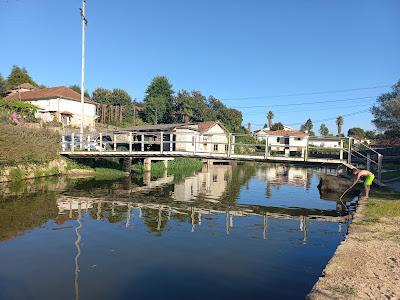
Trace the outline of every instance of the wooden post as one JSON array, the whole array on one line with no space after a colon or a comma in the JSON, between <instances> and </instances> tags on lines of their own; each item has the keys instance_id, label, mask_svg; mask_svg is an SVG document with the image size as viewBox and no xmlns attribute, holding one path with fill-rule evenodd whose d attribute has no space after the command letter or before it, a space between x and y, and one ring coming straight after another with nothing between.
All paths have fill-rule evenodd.
<instances>
[{"instance_id":1,"label":"wooden post","mask_svg":"<svg viewBox=\"0 0 400 300\"><path fill-rule=\"evenodd\" d=\"M227 157L230 157L231 151L231 138L232 134L230 133L229 132L228 139L228 148Z\"/></svg>"},{"instance_id":2,"label":"wooden post","mask_svg":"<svg viewBox=\"0 0 400 300\"><path fill-rule=\"evenodd\" d=\"M269 137L266 137L265 142L265 159L267 159L269 155L268 139L268 138Z\"/></svg>"},{"instance_id":3,"label":"wooden post","mask_svg":"<svg viewBox=\"0 0 400 300\"><path fill-rule=\"evenodd\" d=\"M369 172L370 170L370 154L371 153L367 152L366 167Z\"/></svg>"},{"instance_id":4,"label":"wooden post","mask_svg":"<svg viewBox=\"0 0 400 300\"><path fill-rule=\"evenodd\" d=\"M196 148L197 142L196 141L196 137L194 134L192 138L194 142L194 154L196 154L197 146Z\"/></svg>"},{"instance_id":5,"label":"wooden post","mask_svg":"<svg viewBox=\"0 0 400 300\"><path fill-rule=\"evenodd\" d=\"M132 154L132 132L129 132L129 153Z\"/></svg>"},{"instance_id":6,"label":"wooden post","mask_svg":"<svg viewBox=\"0 0 400 300\"><path fill-rule=\"evenodd\" d=\"M90 139L90 135L87 136L88 149L89 153L91 150Z\"/></svg>"},{"instance_id":7,"label":"wooden post","mask_svg":"<svg viewBox=\"0 0 400 300\"><path fill-rule=\"evenodd\" d=\"M62 142L61 147L62 151L65 151L66 149L65 141L65 137L66 136L62 135L61 142Z\"/></svg>"},{"instance_id":8,"label":"wooden post","mask_svg":"<svg viewBox=\"0 0 400 300\"><path fill-rule=\"evenodd\" d=\"M378 164L377 169L378 175L377 173L378 177L378 182L381 182L382 165L382 157L384 157L380 154L378 154Z\"/></svg>"},{"instance_id":9,"label":"wooden post","mask_svg":"<svg viewBox=\"0 0 400 300\"><path fill-rule=\"evenodd\" d=\"M173 135L174 134L170 133L170 144L169 151L171 151L172 153L173 149Z\"/></svg>"},{"instance_id":10,"label":"wooden post","mask_svg":"<svg viewBox=\"0 0 400 300\"><path fill-rule=\"evenodd\" d=\"M343 160L343 141L341 138L340 143L340 160Z\"/></svg>"},{"instance_id":11,"label":"wooden post","mask_svg":"<svg viewBox=\"0 0 400 300\"><path fill-rule=\"evenodd\" d=\"M164 141L163 143L164 133L162 132L160 132L160 153L163 154L163 149Z\"/></svg>"},{"instance_id":12,"label":"wooden post","mask_svg":"<svg viewBox=\"0 0 400 300\"><path fill-rule=\"evenodd\" d=\"M141 150L143 153L144 149L144 134L142 134L141 137Z\"/></svg>"},{"instance_id":13,"label":"wooden post","mask_svg":"<svg viewBox=\"0 0 400 300\"><path fill-rule=\"evenodd\" d=\"M351 155L352 155L351 151L352 153L352 140L351 136L348 140L348 163L351 164L352 159Z\"/></svg>"},{"instance_id":14,"label":"wooden post","mask_svg":"<svg viewBox=\"0 0 400 300\"><path fill-rule=\"evenodd\" d=\"M306 142L305 153L304 157L304 161L307 161L308 160L309 152L309 138L307 135Z\"/></svg>"},{"instance_id":15,"label":"wooden post","mask_svg":"<svg viewBox=\"0 0 400 300\"><path fill-rule=\"evenodd\" d=\"M103 144L102 137L102 133L99 133L99 139L100 141L99 142L100 152L101 154L103 149L102 148L102 142Z\"/></svg>"},{"instance_id":16,"label":"wooden post","mask_svg":"<svg viewBox=\"0 0 400 300\"><path fill-rule=\"evenodd\" d=\"M73 132L71 135L71 152L74 152L75 142L75 136Z\"/></svg>"},{"instance_id":17,"label":"wooden post","mask_svg":"<svg viewBox=\"0 0 400 300\"><path fill-rule=\"evenodd\" d=\"M232 135L231 148L231 153L229 154L234 154L235 144L235 137L236 136Z\"/></svg>"},{"instance_id":18,"label":"wooden post","mask_svg":"<svg viewBox=\"0 0 400 300\"><path fill-rule=\"evenodd\" d=\"M116 135L115 133L113 136L113 147L114 153L117 149L116 136Z\"/></svg>"}]
</instances>

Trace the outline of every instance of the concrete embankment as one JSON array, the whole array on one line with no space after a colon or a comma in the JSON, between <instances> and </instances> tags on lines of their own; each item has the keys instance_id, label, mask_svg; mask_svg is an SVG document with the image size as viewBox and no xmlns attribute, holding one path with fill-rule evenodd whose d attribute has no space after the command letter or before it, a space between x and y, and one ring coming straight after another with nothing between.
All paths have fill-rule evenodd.
<instances>
[{"instance_id":1,"label":"concrete embankment","mask_svg":"<svg viewBox=\"0 0 400 300\"><path fill-rule=\"evenodd\" d=\"M400 299L400 217L390 209L390 216L385 215L384 210L389 211L387 205L395 205L398 210L397 195L390 201L372 198L370 204L366 198L361 198L347 237L336 250L335 254L326 267L323 274L313 288L311 292L306 298L310 299ZM372 204L379 206L377 217L369 217Z\"/></svg>"}]
</instances>

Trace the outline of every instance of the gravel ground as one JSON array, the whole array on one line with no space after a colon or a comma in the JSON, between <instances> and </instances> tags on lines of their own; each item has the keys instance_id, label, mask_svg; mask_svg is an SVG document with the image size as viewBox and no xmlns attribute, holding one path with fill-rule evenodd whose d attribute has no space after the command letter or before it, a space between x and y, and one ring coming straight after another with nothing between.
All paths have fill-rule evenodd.
<instances>
[{"instance_id":1,"label":"gravel ground","mask_svg":"<svg viewBox=\"0 0 400 300\"><path fill-rule=\"evenodd\" d=\"M364 211L365 211L367 199L361 199L358 209L345 241L336 250L335 254L325 269L324 274L315 285L307 298L310 299L400 299L400 218L381 218L377 223L367 223L363 222Z\"/></svg>"}]
</instances>

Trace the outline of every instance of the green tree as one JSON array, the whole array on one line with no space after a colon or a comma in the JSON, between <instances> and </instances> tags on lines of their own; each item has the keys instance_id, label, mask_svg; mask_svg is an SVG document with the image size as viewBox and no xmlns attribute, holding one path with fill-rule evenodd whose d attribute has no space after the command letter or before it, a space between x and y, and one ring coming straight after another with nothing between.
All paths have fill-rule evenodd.
<instances>
[{"instance_id":1,"label":"green tree","mask_svg":"<svg viewBox=\"0 0 400 300\"><path fill-rule=\"evenodd\" d=\"M267 115L268 125L268 126L271 130L272 124L272 122L274 115L272 111L269 111Z\"/></svg>"},{"instance_id":2,"label":"green tree","mask_svg":"<svg viewBox=\"0 0 400 300\"><path fill-rule=\"evenodd\" d=\"M365 136L365 131L361 128L357 127L353 127L348 130L348 136L351 137L357 137L364 138Z\"/></svg>"},{"instance_id":3,"label":"green tree","mask_svg":"<svg viewBox=\"0 0 400 300\"><path fill-rule=\"evenodd\" d=\"M201 94L201 92L197 91L192 91L191 96L193 100L194 105L193 112L193 121L196 122L209 121L216 120L216 113L209 106L206 97Z\"/></svg>"},{"instance_id":4,"label":"green tree","mask_svg":"<svg viewBox=\"0 0 400 300\"><path fill-rule=\"evenodd\" d=\"M221 101L217 99L210 95L209 100L209 106L214 112L215 110L216 118L219 120L226 126L229 131L234 132L238 131L241 127L242 121L243 121L242 114L241 112L235 109L229 108L226 107Z\"/></svg>"},{"instance_id":5,"label":"green tree","mask_svg":"<svg viewBox=\"0 0 400 300\"><path fill-rule=\"evenodd\" d=\"M93 91L92 98L95 102L96 102L100 104L111 104L112 92L111 90L103 88L97 88Z\"/></svg>"},{"instance_id":6,"label":"green tree","mask_svg":"<svg viewBox=\"0 0 400 300\"><path fill-rule=\"evenodd\" d=\"M343 119L343 117L341 115L339 115L336 120L337 130L339 137L342 133Z\"/></svg>"},{"instance_id":7,"label":"green tree","mask_svg":"<svg viewBox=\"0 0 400 300\"><path fill-rule=\"evenodd\" d=\"M75 84L76 85L73 85L69 86L69 88L80 94L81 93L81 89L80 86ZM89 94L88 90L85 90L84 96L87 98L90 98L90 94Z\"/></svg>"},{"instance_id":8,"label":"green tree","mask_svg":"<svg viewBox=\"0 0 400 300\"><path fill-rule=\"evenodd\" d=\"M377 136L376 132L371 130L367 130L366 132L365 130L365 137L369 139L373 139L372 140L377 138Z\"/></svg>"},{"instance_id":9,"label":"green tree","mask_svg":"<svg viewBox=\"0 0 400 300\"><path fill-rule=\"evenodd\" d=\"M372 107L371 111L374 116L373 122L376 127L381 130L385 131L385 135L391 136L396 135L400 135L400 80L392 88L392 92L385 93L378 97L377 104Z\"/></svg>"},{"instance_id":10,"label":"green tree","mask_svg":"<svg viewBox=\"0 0 400 300\"><path fill-rule=\"evenodd\" d=\"M183 91L179 91L175 98L175 110L174 108L173 114L175 114L174 119L177 122L183 122L187 123L189 122L192 117L193 119L194 113L195 103L193 97L185 90L181 90Z\"/></svg>"},{"instance_id":11,"label":"green tree","mask_svg":"<svg viewBox=\"0 0 400 300\"><path fill-rule=\"evenodd\" d=\"M7 79L7 87L8 89L12 89L21 84L25 83L29 83L35 86L38 86L36 82L32 79L25 68L21 68L15 65L14 65Z\"/></svg>"},{"instance_id":12,"label":"green tree","mask_svg":"<svg viewBox=\"0 0 400 300\"><path fill-rule=\"evenodd\" d=\"M301 130L308 131L309 133L311 132L313 128L313 124L311 119L310 118L301 126Z\"/></svg>"},{"instance_id":13,"label":"green tree","mask_svg":"<svg viewBox=\"0 0 400 300\"><path fill-rule=\"evenodd\" d=\"M155 124L161 123L163 119L162 120L163 116L165 116L167 108L167 104L164 97L160 95L160 96L151 97L146 99L144 103L144 115L146 116L146 120L148 123Z\"/></svg>"},{"instance_id":14,"label":"green tree","mask_svg":"<svg viewBox=\"0 0 400 300\"><path fill-rule=\"evenodd\" d=\"M5 81L1 73L0 74L0 98L6 95L7 89L7 84L6 79Z\"/></svg>"},{"instance_id":15,"label":"green tree","mask_svg":"<svg viewBox=\"0 0 400 300\"><path fill-rule=\"evenodd\" d=\"M161 121L165 123L169 123L173 121L174 98L173 97L174 92L171 85L168 80L165 76L156 76L149 85L146 90L146 94L144 100L144 106L150 107L157 102L162 106L158 110L159 112L163 112L162 116L157 113L157 122ZM146 110L146 108L144 114L147 121L154 123L154 113L152 109ZM146 102L150 101L151 103L146 105Z\"/></svg>"},{"instance_id":16,"label":"green tree","mask_svg":"<svg viewBox=\"0 0 400 300\"><path fill-rule=\"evenodd\" d=\"M284 130L284 125L280 122L276 122L278 123L274 123L270 128L270 130L276 131L279 130Z\"/></svg>"},{"instance_id":17,"label":"green tree","mask_svg":"<svg viewBox=\"0 0 400 300\"><path fill-rule=\"evenodd\" d=\"M327 136L329 135L329 131L328 127L324 124L321 124L320 127L319 131L322 136Z\"/></svg>"},{"instance_id":18,"label":"green tree","mask_svg":"<svg viewBox=\"0 0 400 300\"><path fill-rule=\"evenodd\" d=\"M116 88L112 90L110 97L110 103L114 105L123 105L121 106L127 105L131 105L132 103L132 99L130 95L124 90L122 89Z\"/></svg>"}]
</instances>

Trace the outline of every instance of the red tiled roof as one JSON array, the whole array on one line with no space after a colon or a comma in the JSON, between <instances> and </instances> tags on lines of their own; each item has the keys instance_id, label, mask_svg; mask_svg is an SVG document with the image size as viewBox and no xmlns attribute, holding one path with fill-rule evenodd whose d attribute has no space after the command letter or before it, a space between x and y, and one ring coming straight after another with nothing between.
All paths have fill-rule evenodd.
<instances>
[{"instance_id":1,"label":"red tiled roof","mask_svg":"<svg viewBox=\"0 0 400 300\"><path fill-rule=\"evenodd\" d=\"M29 89L33 90L38 89L38 88L29 83L23 83L19 85L14 88L15 89L21 88L22 89Z\"/></svg>"},{"instance_id":2,"label":"red tiled roof","mask_svg":"<svg viewBox=\"0 0 400 300\"><path fill-rule=\"evenodd\" d=\"M266 135L286 136L308 136L309 134L303 131L297 130L278 130L274 131L270 130L272 131L265 131Z\"/></svg>"},{"instance_id":3,"label":"red tiled roof","mask_svg":"<svg viewBox=\"0 0 400 300\"><path fill-rule=\"evenodd\" d=\"M80 102L80 94L69 88L62 86L58 87L55 87L39 89L23 92L18 93L18 92L13 93L5 97L5 99L12 100L32 101L37 100L57 98L61 98ZM85 103L97 104L95 102L85 97Z\"/></svg>"},{"instance_id":4,"label":"red tiled roof","mask_svg":"<svg viewBox=\"0 0 400 300\"><path fill-rule=\"evenodd\" d=\"M214 121L205 121L207 122L202 122L197 124L198 126L198 130L201 132L205 132L212 128L214 126L220 122Z\"/></svg>"}]
</instances>

